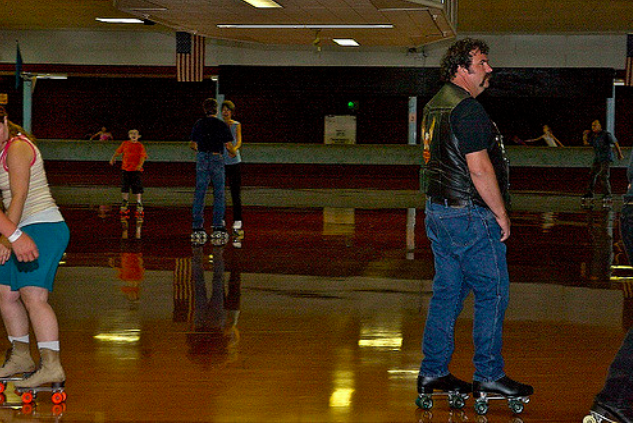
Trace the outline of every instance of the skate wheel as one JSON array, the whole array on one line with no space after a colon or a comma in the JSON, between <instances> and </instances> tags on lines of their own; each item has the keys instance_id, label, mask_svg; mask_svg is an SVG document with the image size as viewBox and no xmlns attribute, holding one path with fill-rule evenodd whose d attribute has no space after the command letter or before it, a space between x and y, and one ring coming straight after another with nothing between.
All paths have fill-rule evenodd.
<instances>
[{"instance_id":1,"label":"skate wheel","mask_svg":"<svg viewBox=\"0 0 633 423\"><path fill-rule=\"evenodd\" d=\"M33 413L34 409L33 405L31 403L23 404L23 405L21 409L22 414L29 415Z\"/></svg>"},{"instance_id":2,"label":"skate wheel","mask_svg":"<svg viewBox=\"0 0 633 423\"><path fill-rule=\"evenodd\" d=\"M510 400L508 405L511 410L516 414L521 414L524 410L524 406L521 400Z\"/></svg>"},{"instance_id":3,"label":"skate wheel","mask_svg":"<svg viewBox=\"0 0 633 423\"><path fill-rule=\"evenodd\" d=\"M420 408L424 410L429 410L433 408L433 402L432 398L426 396L424 397L418 397L416 400L416 405Z\"/></svg>"},{"instance_id":4,"label":"skate wheel","mask_svg":"<svg viewBox=\"0 0 633 423\"><path fill-rule=\"evenodd\" d=\"M51 410L54 415L57 416L61 415L62 414L66 411L66 404L62 403L63 404L57 404L53 406Z\"/></svg>"},{"instance_id":5,"label":"skate wheel","mask_svg":"<svg viewBox=\"0 0 633 423\"><path fill-rule=\"evenodd\" d=\"M465 405L465 402L463 397L459 395L452 395L454 396L449 396L449 407L455 409L463 409Z\"/></svg>"},{"instance_id":6,"label":"skate wheel","mask_svg":"<svg viewBox=\"0 0 633 423\"><path fill-rule=\"evenodd\" d=\"M476 402L474 406L475 412L479 415L483 415L487 414L488 410L488 404L482 401L480 402Z\"/></svg>"},{"instance_id":7,"label":"skate wheel","mask_svg":"<svg viewBox=\"0 0 633 423\"><path fill-rule=\"evenodd\" d=\"M0 393L3 393L6 389L7 384L6 382L2 382L1 384L0 382Z\"/></svg>"},{"instance_id":8,"label":"skate wheel","mask_svg":"<svg viewBox=\"0 0 633 423\"><path fill-rule=\"evenodd\" d=\"M33 393L34 392L28 391L23 393L22 392L21 399L24 404L28 404L32 403L35 397Z\"/></svg>"},{"instance_id":9,"label":"skate wheel","mask_svg":"<svg viewBox=\"0 0 633 423\"><path fill-rule=\"evenodd\" d=\"M55 404L61 404L65 400L63 392L54 392L51 397L51 401Z\"/></svg>"},{"instance_id":10,"label":"skate wheel","mask_svg":"<svg viewBox=\"0 0 633 423\"><path fill-rule=\"evenodd\" d=\"M583 423L597 423L597 420L592 415L588 415L583 418Z\"/></svg>"}]
</instances>

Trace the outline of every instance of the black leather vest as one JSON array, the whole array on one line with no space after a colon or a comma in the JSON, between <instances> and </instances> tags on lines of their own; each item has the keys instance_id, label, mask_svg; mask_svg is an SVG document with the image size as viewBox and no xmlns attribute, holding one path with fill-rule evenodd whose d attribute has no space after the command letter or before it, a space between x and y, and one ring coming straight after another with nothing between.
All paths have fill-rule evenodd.
<instances>
[{"instance_id":1,"label":"black leather vest","mask_svg":"<svg viewBox=\"0 0 633 423\"><path fill-rule=\"evenodd\" d=\"M456 85L451 83L446 83L424 108L422 124L422 140L424 144L424 158L425 164L422 170L422 188L429 197L453 200L471 200L480 206L488 207L478 193L472 181L465 156L459 151L459 140L455 137L450 124L451 113L460 102L471 97L469 93ZM495 124L491 122L493 129L492 139L488 148L488 153L496 174L501 193L507 203L509 203L509 167L503 143L503 139Z\"/></svg>"}]
</instances>

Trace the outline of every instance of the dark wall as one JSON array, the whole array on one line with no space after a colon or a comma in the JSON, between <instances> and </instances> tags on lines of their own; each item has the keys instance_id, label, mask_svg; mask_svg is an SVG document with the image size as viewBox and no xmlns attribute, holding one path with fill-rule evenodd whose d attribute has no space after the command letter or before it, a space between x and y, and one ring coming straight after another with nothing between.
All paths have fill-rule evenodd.
<instances>
[{"instance_id":1,"label":"dark wall","mask_svg":"<svg viewBox=\"0 0 633 423\"><path fill-rule=\"evenodd\" d=\"M66 80L37 80L32 100L32 131L36 137L47 139L85 139L105 125L112 133L115 139L126 139L129 129L138 129L145 140L183 140L188 139L192 125L203 113L201 105L205 98L215 96L215 83L209 79L199 83L178 83L174 79L158 77L154 78L136 78L117 77L111 78L89 77L71 77ZM0 86L1 91L9 93L8 111L12 120L22 124L22 94L15 91L13 77L3 77Z\"/></svg>"},{"instance_id":2,"label":"dark wall","mask_svg":"<svg viewBox=\"0 0 633 423\"><path fill-rule=\"evenodd\" d=\"M408 97L418 97L418 119L424 105L439 88L439 69L430 68L356 67L286 67L220 66L220 92L237 105L235 118L243 123L244 142L271 143L276 142L323 143L324 117L331 114L355 114L357 118L357 142L363 144L406 144L408 134ZM201 104L204 98L215 95L216 85L210 78L201 83L178 83L172 77L131 77L124 75L113 76L108 77L71 77L67 80L38 80L33 96L33 133L40 138L84 139L105 125L112 131L116 139L124 139L129 129L138 129L145 140L187 140L192 125L201 114ZM505 69L496 69L491 87L479 98L510 143L513 138L534 138L542 134L542 125L547 124L565 145L581 145L581 135L594 119L604 120L606 113L606 100L612 93L613 69ZM615 134L623 145L633 145L633 128L629 123L633 117L633 95L630 88L619 88L616 92L616 121ZM22 93L15 90L14 76L0 76L0 92L9 94L9 113L14 121L22 123ZM351 100L356 106L351 110L346 106Z\"/></svg>"}]
</instances>

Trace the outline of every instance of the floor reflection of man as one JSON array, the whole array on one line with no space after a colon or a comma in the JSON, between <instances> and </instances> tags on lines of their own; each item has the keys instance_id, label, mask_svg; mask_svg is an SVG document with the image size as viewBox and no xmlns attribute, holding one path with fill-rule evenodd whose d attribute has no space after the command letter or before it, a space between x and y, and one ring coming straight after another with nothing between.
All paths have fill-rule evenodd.
<instances>
[{"instance_id":1,"label":"floor reflection of man","mask_svg":"<svg viewBox=\"0 0 633 423\"><path fill-rule=\"evenodd\" d=\"M239 272L232 271L229 279L228 290L225 290L225 282L224 277L225 271L224 246L214 246L212 256L211 256L213 276L210 290L205 279L205 256L203 246L192 246L191 279L193 286L193 311L191 323L192 331L187 334L187 340L189 344L189 353L193 355L210 355L215 356L214 362L220 363L233 361L236 357L239 338L239 332L237 326L240 302L240 283Z\"/></svg>"},{"instance_id":2,"label":"floor reflection of man","mask_svg":"<svg viewBox=\"0 0 633 423\"><path fill-rule=\"evenodd\" d=\"M614 213L612 209L601 211L587 211L587 223L592 250L592 258L588 268L586 276L590 283L591 287L610 288L611 266L614 258L613 247L613 233Z\"/></svg>"}]
</instances>

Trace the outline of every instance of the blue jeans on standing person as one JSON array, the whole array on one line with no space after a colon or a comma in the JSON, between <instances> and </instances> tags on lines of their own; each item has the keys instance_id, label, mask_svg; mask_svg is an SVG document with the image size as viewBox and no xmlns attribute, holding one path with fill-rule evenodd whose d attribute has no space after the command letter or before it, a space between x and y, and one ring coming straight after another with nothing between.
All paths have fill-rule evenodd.
<instances>
[{"instance_id":1,"label":"blue jeans on standing person","mask_svg":"<svg viewBox=\"0 0 633 423\"><path fill-rule=\"evenodd\" d=\"M426 204L426 231L431 243L434 256L435 274L433 285L433 295L430 302L422 346L424 357L421 364L420 375L428 377L443 377L450 373L448 368L455 348L454 333L456 321L463 308L464 300L472 289L474 296L474 318L473 337L475 348L474 362L475 370L473 380L483 382L495 381L505 376L502 354L502 327L509 299L509 278L506 259L506 246L501 241L501 229L490 210L472 203L462 209L433 203L429 200Z\"/></svg>"},{"instance_id":2,"label":"blue jeans on standing person","mask_svg":"<svg viewBox=\"0 0 633 423\"><path fill-rule=\"evenodd\" d=\"M631 409L631 403L633 400L633 328L629 328L628 332L619 350L610 366L608 374L603 388L600 393L596 396L596 400L605 405L614 407L618 409ZM620 227L621 235L629 262L633 259L633 205L626 204L622 207L620 219Z\"/></svg>"},{"instance_id":3,"label":"blue jeans on standing person","mask_svg":"<svg viewBox=\"0 0 633 423\"><path fill-rule=\"evenodd\" d=\"M223 222L226 204L225 195L225 172L223 155L210 152L198 152L196 156L196 182L192 212L193 216L193 221L192 225L193 229L202 229L204 224L204 218L205 200L208 187L211 182L213 185L213 227L218 228L224 226Z\"/></svg>"}]
</instances>

